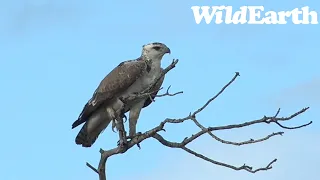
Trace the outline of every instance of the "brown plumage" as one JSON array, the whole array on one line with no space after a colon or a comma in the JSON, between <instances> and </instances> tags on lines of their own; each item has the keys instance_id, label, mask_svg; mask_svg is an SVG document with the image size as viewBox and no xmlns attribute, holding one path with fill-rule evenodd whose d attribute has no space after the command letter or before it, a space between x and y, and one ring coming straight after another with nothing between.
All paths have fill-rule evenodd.
<instances>
[{"instance_id":1,"label":"brown plumage","mask_svg":"<svg viewBox=\"0 0 320 180\"><path fill-rule=\"evenodd\" d=\"M138 93L149 86L151 80L156 78L162 70L160 63L162 56L166 53L170 53L170 49L163 44L159 43L152 43L147 45L143 46L142 56L135 60L126 61L121 63L116 67L101 81L92 98L87 102L78 118L72 125L72 129L73 129L83 123L85 123L78 134L75 140L76 144L82 145L84 147L90 147L96 140L99 135L109 124L113 120L120 114L124 115L124 113L130 111L129 118L130 135L134 135L136 130L136 125L141 109L150 105L152 102L151 98L140 99L124 104L120 99L120 97L124 97L133 93ZM163 76L151 91L154 92L151 96L153 100L156 96L164 80Z\"/></svg>"},{"instance_id":2,"label":"brown plumage","mask_svg":"<svg viewBox=\"0 0 320 180\"><path fill-rule=\"evenodd\" d=\"M112 99L124 91L134 83L147 69L147 62L140 60L134 60L136 61L129 60L131 61L122 62L107 75L101 82L92 97L89 101L84 107L79 117L72 125L72 129L85 122L89 119L93 112L97 112L99 117L106 120L95 124L92 128L88 129L88 123L85 123L77 136L75 140L76 144L81 144L85 147L90 147L96 140L101 131L107 127L112 119L116 117L111 117L104 107L109 106L116 100ZM92 134L88 137L88 130ZM127 72L130 72L130 76L128 76Z\"/></svg>"},{"instance_id":3,"label":"brown plumage","mask_svg":"<svg viewBox=\"0 0 320 180\"><path fill-rule=\"evenodd\" d=\"M78 118L72 125L72 129L76 127L86 121L89 116L103 104L107 105L110 100L115 97L121 93L134 83L143 73L143 72L147 70L147 64L145 61L137 59L139 60L132 60L126 61L121 63L108 74L100 83L98 87L94 93L92 98L86 104ZM130 76L128 76L127 72L130 72Z\"/></svg>"}]
</instances>

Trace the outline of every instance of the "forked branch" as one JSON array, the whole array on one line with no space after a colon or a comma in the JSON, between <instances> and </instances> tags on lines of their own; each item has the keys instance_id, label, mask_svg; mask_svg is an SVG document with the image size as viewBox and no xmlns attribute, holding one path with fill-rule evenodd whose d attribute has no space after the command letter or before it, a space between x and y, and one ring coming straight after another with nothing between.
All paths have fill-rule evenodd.
<instances>
[{"instance_id":1,"label":"forked branch","mask_svg":"<svg viewBox=\"0 0 320 180\"><path fill-rule=\"evenodd\" d=\"M283 129L298 129L310 125L313 121L299 126L291 127L284 126L280 122L288 121L303 113L309 109L309 107L301 109L301 110L287 117L278 117L280 110L279 108L274 116L264 116L259 119L248 121L243 123L211 127L205 127L197 120L196 115L203 111L203 110L219 96L241 75L237 71L234 76L216 95L211 98L201 107L192 113L183 118L176 119L168 118L163 121L157 126L152 129L133 138L127 142L125 146L118 146L107 151L100 149L101 156L98 168L98 170L88 163L86 165L99 175L99 180L106 180L106 163L108 158L114 155L124 153L129 149L147 139L152 137L157 140L163 145L172 148L179 148L195 156L213 164L226 167L235 170L244 170L253 173L260 171L265 171L271 169L273 164L278 160L276 159L272 160L264 167L254 169L250 166L245 164L241 166L236 166L214 160L206 156L196 152L188 148L187 145L205 134L209 135L214 139L222 143L227 144L235 145L237 146L251 144L265 141L275 136L283 135L285 132L274 132L262 138L248 140L241 142L235 142L224 140L215 135L214 136L214 131L218 131L230 129L241 128L257 124L275 124ZM187 121L192 121L201 130L180 142L174 142L167 140L158 133L165 130L164 128L166 124L178 124ZM131 98L136 98L142 96L150 96L150 90L155 86L150 86L147 90L135 97L128 97ZM178 61L179 60L174 60L171 65L166 68L163 73L162 76L175 67ZM174 93L173 94L169 93L170 86L164 95L158 95L158 97L168 96L172 96L183 93L182 92ZM125 132L122 124L119 131ZM154 84L161 78L159 77Z\"/></svg>"}]
</instances>

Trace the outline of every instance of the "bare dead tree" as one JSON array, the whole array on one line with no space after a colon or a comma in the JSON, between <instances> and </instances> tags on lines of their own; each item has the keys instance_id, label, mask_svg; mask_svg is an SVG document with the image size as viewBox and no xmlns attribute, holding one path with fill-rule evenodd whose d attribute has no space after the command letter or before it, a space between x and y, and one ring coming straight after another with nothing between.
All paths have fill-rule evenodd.
<instances>
[{"instance_id":1,"label":"bare dead tree","mask_svg":"<svg viewBox=\"0 0 320 180\"><path fill-rule=\"evenodd\" d=\"M278 117L280 111L280 107L275 114L271 116L264 116L260 119L248 121L243 123L212 127L205 127L197 120L196 116L200 113L220 95L224 92L224 90L228 87L240 76L239 72L236 72L233 78L214 96L207 101L202 107L185 117L178 119L172 119L168 118L163 121L157 126L152 129L141 134L133 138L129 141L127 141L123 122L121 118L117 120L120 142L124 142L124 145L120 143L117 147L107 150L100 149L101 158L97 169L88 163L85 164L99 175L99 180L106 180L106 163L109 157L118 154L124 153L129 149L136 145L140 146L138 144L147 139L153 138L160 142L163 145L172 148L179 148L195 156L213 164L236 170L244 170L253 173L260 171L265 171L271 169L273 164L278 160L274 159L264 167L254 169L250 166L245 164L241 166L236 166L214 160L204 155L198 153L188 148L187 145L203 135L208 134L214 139L222 143L239 146L242 145L251 144L265 141L275 136L281 135L285 132L274 132L259 139L252 139L241 142L226 141L213 134L214 131L218 131L245 127L257 124L275 124L284 129L298 129L309 125L313 122L311 120L309 123L298 126L292 127L283 126L280 122L288 121L303 113L309 109L309 107L304 108L297 112L287 117ZM200 131L186 138L180 142L173 142L165 139L158 133L165 130L164 128L166 124L179 124L187 121L193 121L195 125L199 127ZM173 62L165 69L160 77L156 79L152 86L151 86L142 93L134 96L126 97L127 100L143 96L150 96L150 90L162 76L175 67L179 60L173 60ZM182 91L173 94L169 93L169 87L165 93L156 97L173 96L183 93Z\"/></svg>"}]
</instances>

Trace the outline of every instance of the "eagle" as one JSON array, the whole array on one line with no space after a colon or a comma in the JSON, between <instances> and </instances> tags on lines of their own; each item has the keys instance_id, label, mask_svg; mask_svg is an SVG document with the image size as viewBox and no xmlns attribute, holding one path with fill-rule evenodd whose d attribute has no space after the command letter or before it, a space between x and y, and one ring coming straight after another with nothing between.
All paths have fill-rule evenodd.
<instances>
[{"instance_id":1,"label":"eagle","mask_svg":"<svg viewBox=\"0 0 320 180\"><path fill-rule=\"evenodd\" d=\"M75 143L84 147L91 147L94 143L102 131L107 128L111 121L114 121L118 116L125 117L124 113L129 112L129 137L134 137L136 134L136 125L142 108L149 106L153 101L162 85L165 76L160 77L162 73L161 62L164 55L172 53L164 43L154 42L142 46L142 52L139 58L122 62L116 67L102 80L90 100L85 105L77 120L72 125L72 129L84 123L81 129L75 139ZM136 95L144 91L152 85L156 79L160 80L150 89L151 95L135 98L132 100L124 102L123 98Z\"/></svg>"}]
</instances>

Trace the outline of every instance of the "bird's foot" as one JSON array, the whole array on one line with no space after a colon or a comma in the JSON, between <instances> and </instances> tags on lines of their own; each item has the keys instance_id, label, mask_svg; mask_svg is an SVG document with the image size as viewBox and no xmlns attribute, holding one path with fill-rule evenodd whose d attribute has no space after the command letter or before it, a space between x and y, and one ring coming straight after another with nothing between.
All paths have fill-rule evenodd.
<instances>
[{"instance_id":1,"label":"bird's foot","mask_svg":"<svg viewBox=\"0 0 320 180\"><path fill-rule=\"evenodd\" d=\"M121 148L126 147L128 143L127 144L127 140L126 142L124 138L124 140L122 139L121 139L117 141L117 146L120 146Z\"/></svg>"},{"instance_id":2,"label":"bird's foot","mask_svg":"<svg viewBox=\"0 0 320 180\"><path fill-rule=\"evenodd\" d=\"M112 121L112 131L115 132L114 128L117 127L117 122L116 121L118 120L114 119ZM124 124L127 120L127 117L124 113L121 118L123 119L124 118L125 119ZM116 128L117 131L120 129Z\"/></svg>"},{"instance_id":3,"label":"bird's foot","mask_svg":"<svg viewBox=\"0 0 320 180\"><path fill-rule=\"evenodd\" d=\"M127 117L124 113L123 116L124 120L125 118L124 123L127 122Z\"/></svg>"},{"instance_id":4,"label":"bird's foot","mask_svg":"<svg viewBox=\"0 0 320 180\"><path fill-rule=\"evenodd\" d=\"M126 146L127 146L128 143L125 132L123 133L121 133L120 137L121 136L117 143L117 146L121 146L119 147L122 148Z\"/></svg>"},{"instance_id":5,"label":"bird's foot","mask_svg":"<svg viewBox=\"0 0 320 180\"><path fill-rule=\"evenodd\" d=\"M128 136L126 137L127 139L131 139L131 140L143 134L141 132L134 133L135 134L131 133L131 135ZM130 134L130 133L129 134ZM133 135L132 134L133 134Z\"/></svg>"},{"instance_id":6,"label":"bird's foot","mask_svg":"<svg viewBox=\"0 0 320 180\"><path fill-rule=\"evenodd\" d=\"M125 109L123 106L119 112L119 115L122 120L124 119L124 124L127 120L127 116L125 115L126 111L125 113Z\"/></svg>"},{"instance_id":7,"label":"bird's foot","mask_svg":"<svg viewBox=\"0 0 320 180\"><path fill-rule=\"evenodd\" d=\"M116 120L114 118L112 121L112 131L115 132L114 128L116 127ZM118 128L115 129L118 131Z\"/></svg>"},{"instance_id":8,"label":"bird's foot","mask_svg":"<svg viewBox=\"0 0 320 180\"><path fill-rule=\"evenodd\" d=\"M130 135L125 138L127 139L130 140L128 139L133 140L135 138L137 138L143 134L140 132L135 133L134 135ZM141 147L139 143L137 143L138 148L141 149Z\"/></svg>"}]
</instances>

